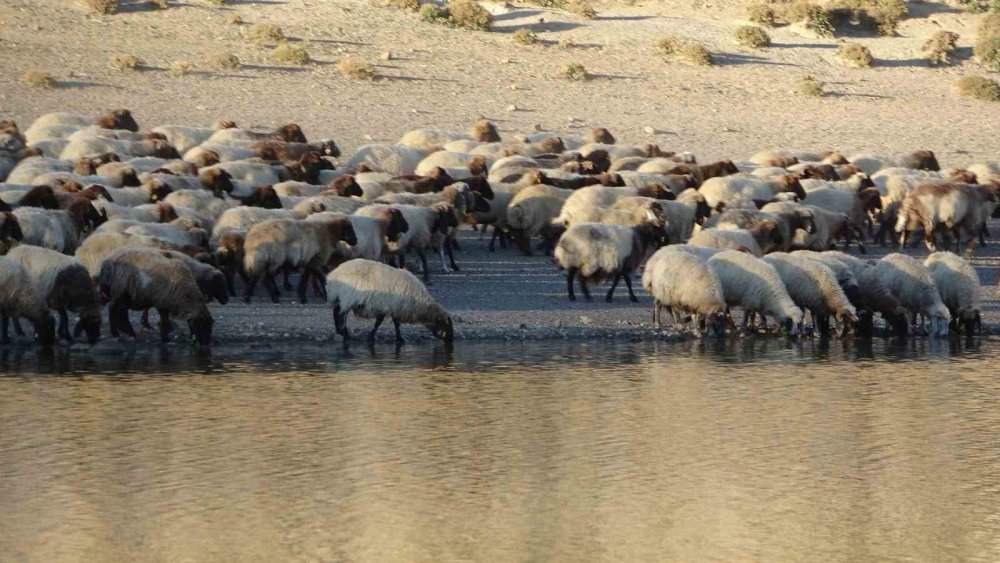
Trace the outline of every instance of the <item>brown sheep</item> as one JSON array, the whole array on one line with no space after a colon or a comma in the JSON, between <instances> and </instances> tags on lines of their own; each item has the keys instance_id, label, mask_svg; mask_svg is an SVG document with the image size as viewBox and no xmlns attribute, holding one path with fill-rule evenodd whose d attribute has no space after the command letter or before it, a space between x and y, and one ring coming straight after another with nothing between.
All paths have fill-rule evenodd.
<instances>
[{"instance_id":1,"label":"brown sheep","mask_svg":"<svg viewBox=\"0 0 1000 563\"><path fill-rule=\"evenodd\" d=\"M127 130L133 132L138 132L139 126L128 109L116 109L103 114L97 117L95 123L97 127L105 129L120 130Z\"/></svg>"}]
</instances>

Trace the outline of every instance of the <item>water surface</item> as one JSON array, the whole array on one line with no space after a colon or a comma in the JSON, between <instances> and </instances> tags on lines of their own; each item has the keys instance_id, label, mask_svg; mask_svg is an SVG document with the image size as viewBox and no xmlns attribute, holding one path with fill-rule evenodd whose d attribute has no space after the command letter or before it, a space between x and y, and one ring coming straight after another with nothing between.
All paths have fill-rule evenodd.
<instances>
[{"instance_id":1,"label":"water surface","mask_svg":"<svg viewBox=\"0 0 1000 563\"><path fill-rule=\"evenodd\" d=\"M314 347L262 350L223 347L206 358L179 348L147 349L128 356L39 355L29 349L0 352L0 561L474 561L1000 560L1000 385L995 381L996 343L919 342L859 348L852 343L790 345L780 340L746 340L717 345L642 343L522 343L460 344L452 354L431 345L350 350Z\"/></svg>"}]
</instances>

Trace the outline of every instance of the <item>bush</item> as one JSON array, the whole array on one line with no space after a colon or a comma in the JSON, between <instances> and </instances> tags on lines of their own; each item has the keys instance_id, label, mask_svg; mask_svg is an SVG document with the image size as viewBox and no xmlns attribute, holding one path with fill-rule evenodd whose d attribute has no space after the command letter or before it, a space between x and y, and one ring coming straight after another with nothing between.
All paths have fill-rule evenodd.
<instances>
[{"instance_id":1,"label":"bush","mask_svg":"<svg viewBox=\"0 0 1000 563\"><path fill-rule=\"evenodd\" d=\"M567 0L564 4L564 9L575 14L588 19L594 19L597 15L597 11L592 5L589 0Z\"/></svg>"},{"instance_id":2,"label":"bush","mask_svg":"<svg viewBox=\"0 0 1000 563\"><path fill-rule=\"evenodd\" d=\"M574 62L563 64L560 74L563 77L570 80L579 81L586 80L589 76L584 66L581 64Z\"/></svg>"},{"instance_id":3,"label":"bush","mask_svg":"<svg viewBox=\"0 0 1000 563\"><path fill-rule=\"evenodd\" d=\"M280 44L271 52L270 59L274 62L283 64L304 65L308 64L311 60L310 56L305 48L287 43Z\"/></svg>"},{"instance_id":4,"label":"bush","mask_svg":"<svg viewBox=\"0 0 1000 563\"><path fill-rule=\"evenodd\" d=\"M829 14L836 28L848 23L878 32L883 35L890 36L894 35L898 23L909 14L904 0L837 0L829 5Z\"/></svg>"},{"instance_id":5,"label":"bush","mask_svg":"<svg viewBox=\"0 0 1000 563\"><path fill-rule=\"evenodd\" d=\"M844 43L837 49L836 58L843 65L854 68L868 68L872 65L873 58L869 49L862 45L854 43Z\"/></svg>"},{"instance_id":6,"label":"bush","mask_svg":"<svg viewBox=\"0 0 1000 563\"><path fill-rule=\"evenodd\" d=\"M369 80L373 79L375 75L374 68L369 64L349 58L345 57L338 62L337 68L340 74L346 78L358 80Z\"/></svg>"},{"instance_id":7,"label":"bush","mask_svg":"<svg viewBox=\"0 0 1000 563\"><path fill-rule=\"evenodd\" d=\"M534 45L539 43L540 41L539 37L533 31L526 29L521 29L512 34L512 40L516 43L524 45Z\"/></svg>"},{"instance_id":8,"label":"bush","mask_svg":"<svg viewBox=\"0 0 1000 563\"><path fill-rule=\"evenodd\" d=\"M980 39L986 37L1000 35L1000 14L986 14L981 17L977 26L977 34Z\"/></svg>"},{"instance_id":9,"label":"bush","mask_svg":"<svg viewBox=\"0 0 1000 563\"><path fill-rule=\"evenodd\" d=\"M281 28L273 24L262 24L258 23L253 25L249 30L249 36L254 40L261 43L278 42L285 40L285 36Z\"/></svg>"},{"instance_id":10,"label":"bush","mask_svg":"<svg viewBox=\"0 0 1000 563\"><path fill-rule=\"evenodd\" d=\"M711 66L713 62L710 52L700 44L692 42L688 42L680 46L676 54L678 59L688 64L699 66Z\"/></svg>"},{"instance_id":11,"label":"bush","mask_svg":"<svg viewBox=\"0 0 1000 563\"><path fill-rule=\"evenodd\" d=\"M120 54L113 57L110 62L110 66L114 69L120 71L131 71L138 70L144 63L136 56L128 54Z\"/></svg>"},{"instance_id":12,"label":"bush","mask_svg":"<svg viewBox=\"0 0 1000 563\"><path fill-rule=\"evenodd\" d=\"M669 55L675 54L681 46L681 42L673 36L665 36L656 40L655 45L658 50L663 53Z\"/></svg>"},{"instance_id":13,"label":"bush","mask_svg":"<svg viewBox=\"0 0 1000 563\"><path fill-rule=\"evenodd\" d=\"M405 11L416 12L420 11L421 5L420 0L388 0L383 4L387 7Z\"/></svg>"},{"instance_id":14,"label":"bush","mask_svg":"<svg viewBox=\"0 0 1000 563\"><path fill-rule=\"evenodd\" d=\"M452 24L458 27L471 30L485 31L489 31L492 25L492 15L476 1L472 0L449 0L447 7L448 14Z\"/></svg>"},{"instance_id":15,"label":"bush","mask_svg":"<svg viewBox=\"0 0 1000 563\"><path fill-rule=\"evenodd\" d=\"M956 83L956 88L962 96L980 100L993 101L1000 101L1000 83L983 76L972 75L960 78Z\"/></svg>"},{"instance_id":16,"label":"bush","mask_svg":"<svg viewBox=\"0 0 1000 563\"><path fill-rule=\"evenodd\" d=\"M21 76L20 80L23 84L34 87L50 89L55 88L55 80L51 74L45 71L31 70L26 72Z\"/></svg>"},{"instance_id":17,"label":"bush","mask_svg":"<svg viewBox=\"0 0 1000 563\"><path fill-rule=\"evenodd\" d=\"M752 22L760 25L773 26L777 20L777 15L773 6L764 2L754 1L747 4L747 19Z\"/></svg>"},{"instance_id":18,"label":"bush","mask_svg":"<svg viewBox=\"0 0 1000 563\"><path fill-rule=\"evenodd\" d=\"M239 14L232 14L228 20L231 25L242 25L244 24L244 20L242 18Z\"/></svg>"},{"instance_id":19,"label":"bush","mask_svg":"<svg viewBox=\"0 0 1000 563\"><path fill-rule=\"evenodd\" d=\"M208 59L207 64L209 67L222 70L234 70L240 68L241 64L239 58L233 54L225 53L212 56Z\"/></svg>"},{"instance_id":20,"label":"bush","mask_svg":"<svg viewBox=\"0 0 1000 563\"><path fill-rule=\"evenodd\" d=\"M420 18L425 22L430 23L441 23L447 20L447 14L440 9L437 5L429 3L422 6L419 11Z\"/></svg>"},{"instance_id":21,"label":"bush","mask_svg":"<svg viewBox=\"0 0 1000 563\"><path fill-rule=\"evenodd\" d=\"M770 37L765 30L758 26L740 26L734 33L734 40L740 45L751 48L763 48L769 46L771 42Z\"/></svg>"},{"instance_id":22,"label":"bush","mask_svg":"<svg viewBox=\"0 0 1000 563\"><path fill-rule=\"evenodd\" d=\"M168 70L168 74L175 77L183 76L189 74L193 70L195 65L192 62L180 60L182 61L176 61L172 63L170 69Z\"/></svg>"},{"instance_id":23,"label":"bush","mask_svg":"<svg viewBox=\"0 0 1000 563\"><path fill-rule=\"evenodd\" d=\"M798 89L803 94L812 97L822 97L824 94L823 84L810 75L807 75L800 78L798 82Z\"/></svg>"},{"instance_id":24,"label":"bush","mask_svg":"<svg viewBox=\"0 0 1000 563\"><path fill-rule=\"evenodd\" d=\"M950 57L956 49L957 41L960 36L956 33L942 30L935 33L922 47L921 52L921 56L929 61L933 65L944 65L950 63Z\"/></svg>"},{"instance_id":25,"label":"bush","mask_svg":"<svg viewBox=\"0 0 1000 563\"><path fill-rule=\"evenodd\" d=\"M95 15L108 15L116 13L118 8L117 0L80 0L80 5L86 10Z\"/></svg>"},{"instance_id":26,"label":"bush","mask_svg":"<svg viewBox=\"0 0 1000 563\"><path fill-rule=\"evenodd\" d=\"M1000 35L999 35L979 39L974 46L973 53L980 62L1000 72Z\"/></svg>"}]
</instances>

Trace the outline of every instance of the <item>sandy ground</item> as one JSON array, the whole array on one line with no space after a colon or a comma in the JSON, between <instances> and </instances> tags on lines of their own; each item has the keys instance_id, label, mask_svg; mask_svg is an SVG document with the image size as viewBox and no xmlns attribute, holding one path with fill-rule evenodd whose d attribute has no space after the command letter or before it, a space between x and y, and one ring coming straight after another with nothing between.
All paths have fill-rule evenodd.
<instances>
[{"instance_id":1,"label":"sandy ground","mask_svg":"<svg viewBox=\"0 0 1000 563\"><path fill-rule=\"evenodd\" d=\"M354 147L371 141L392 142L409 129L426 126L463 130L480 115L498 122L502 134L543 129L574 132L607 125L623 142L655 141L668 150L692 150L702 161L746 157L760 149L774 147L896 153L927 147L936 151L944 167L997 158L998 105L959 98L951 88L959 75L988 72L969 58L976 17L939 3L914 3L896 38L850 37L873 50L877 66L867 70L848 69L833 63L838 40L800 38L783 27L772 30L773 47L755 52L732 44L731 31L744 23L740 2L648 2L633 8L605 7L594 21L562 12L521 5L496 19L493 33L469 32L419 22L414 15L374 7L366 0L233 0L221 10L195 0L180 1L162 12L141 1L125 0L119 15L90 18L72 7L72 0L0 0L0 115L17 119L25 128L36 115L52 111L94 113L103 108L129 107L145 129L164 123L205 124L226 117L246 126L271 126L295 120L311 138L333 137L348 155ZM581 336L663 337L649 326L649 299L631 305L622 287L615 303L569 303L565 297L565 280L547 257L524 258L512 251L488 253L472 232L464 234L459 273L434 276L430 289L455 315L458 338L576 337ZM235 303L215 308L219 340L328 339L332 329L329 309L322 304L297 305L287 298L280 305ZM267 61L268 49L244 37L250 23L275 23L317 61L304 67L277 66ZM701 41L715 54L716 67L693 67L664 60L652 46L656 38L667 34ZM915 54L925 39L939 28L960 33L961 60L951 67L929 68ZM235 52L245 64L235 72L200 69L185 77L172 77L166 71L174 60L202 63L209 55ZM378 78L372 82L340 78L334 64L346 55L375 64ZM1000 247L993 243L977 252L976 262L991 299ZM17 80L28 69L50 70L60 82L54 90L31 89ZM809 99L794 90L797 79L810 73L827 84L827 96ZM555 78L561 65L571 60L584 64L594 78L578 84ZM117 72L107 65L112 55L137 54L148 66L140 72ZM512 43L510 35L522 27L536 31L546 44L528 47ZM997 303L989 300L986 320L997 324ZM576 45L568 49L556 45L564 38ZM414 328L406 333L416 339L424 333ZM245 25L229 23L238 14Z\"/></svg>"}]
</instances>

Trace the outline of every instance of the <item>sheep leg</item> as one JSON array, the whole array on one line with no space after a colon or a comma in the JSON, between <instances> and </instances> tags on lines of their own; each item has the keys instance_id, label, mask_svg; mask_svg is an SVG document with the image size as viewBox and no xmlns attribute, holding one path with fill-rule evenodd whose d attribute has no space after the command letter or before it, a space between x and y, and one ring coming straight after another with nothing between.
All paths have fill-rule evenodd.
<instances>
[{"instance_id":1,"label":"sheep leg","mask_svg":"<svg viewBox=\"0 0 1000 563\"><path fill-rule=\"evenodd\" d=\"M335 301L333 308L333 315L335 326L335 332L343 337L345 343L349 338L349 333L346 326L347 312L341 310L339 301Z\"/></svg>"},{"instance_id":2,"label":"sheep leg","mask_svg":"<svg viewBox=\"0 0 1000 563\"><path fill-rule=\"evenodd\" d=\"M622 274L619 274L614 277L611 286L606 296L606 302L613 302L613 294L618 284L620 279L622 278Z\"/></svg>"},{"instance_id":3,"label":"sheep leg","mask_svg":"<svg viewBox=\"0 0 1000 563\"><path fill-rule=\"evenodd\" d=\"M814 326L818 332L821 338L829 338L830 334L830 319L828 314L818 314L812 310L811 314Z\"/></svg>"},{"instance_id":4,"label":"sheep leg","mask_svg":"<svg viewBox=\"0 0 1000 563\"><path fill-rule=\"evenodd\" d=\"M72 343L73 339L69 331L68 325L69 323L67 313L65 308L59 308L59 319L58 334L60 338L64 338L68 343Z\"/></svg>"},{"instance_id":5,"label":"sheep leg","mask_svg":"<svg viewBox=\"0 0 1000 563\"><path fill-rule=\"evenodd\" d=\"M488 245L488 250L491 252L495 252L495 244L499 236L499 227L494 225L490 241ZM505 245L501 242L501 248ZM483 231L485 232L485 227Z\"/></svg>"},{"instance_id":6,"label":"sheep leg","mask_svg":"<svg viewBox=\"0 0 1000 563\"><path fill-rule=\"evenodd\" d=\"M621 275L625 282L629 295L630 301L634 303L639 301L637 296L635 295L632 284L630 274L629 272L623 272Z\"/></svg>"},{"instance_id":7,"label":"sheep leg","mask_svg":"<svg viewBox=\"0 0 1000 563\"><path fill-rule=\"evenodd\" d=\"M235 280L235 274L231 268L227 268L224 272L225 277L228 291L231 297L236 297Z\"/></svg>"},{"instance_id":8,"label":"sheep leg","mask_svg":"<svg viewBox=\"0 0 1000 563\"><path fill-rule=\"evenodd\" d=\"M395 336L397 344L403 344L406 342L402 336L401 331L401 322L393 316L392 321L394 326Z\"/></svg>"},{"instance_id":9,"label":"sheep leg","mask_svg":"<svg viewBox=\"0 0 1000 563\"><path fill-rule=\"evenodd\" d=\"M136 334L130 322L128 308L120 304L116 304L114 311L115 312L116 322L120 331L126 335L135 338Z\"/></svg>"},{"instance_id":10,"label":"sheep leg","mask_svg":"<svg viewBox=\"0 0 1000 563\"><path fill-rule=\"evenodd\" d=\"M312 280L316 297L327 301L327 293L325 285L322 281L326 279L326 274L320 266L313 269Z\"/></svg>"},{"instance_id":11,"label":"sheep leg","mask_svg":"<svg viewBox=\"0 0 1000 563\"><path fill-rule=\"evenodd\" d=\"M273 274L267 271L264 276L264 283L270 294L271 299L273 303L278 303L280 300L280 292Z\"/></svg>"},{"instance_id":12,"label":"sheep leg","mask_svg":"<svg viewBox=\"0 0 1000 563\"><path fill-rule=\"evenodd\" d=\"M567 270L567 289L568 297L570 301L576 301L576 297L574 291L574 280L577 274L577 269L572 267Z\"/></svg>"},{"instance_id":13,"label":"sheep leg","mask_svg":"<svg viewBox=\"0 0 1000 563\"><path fill-rule=\"evenodd\" d=\"M460 271L453 254L453 250L458 248L456 247L449 246L447 249L447 253L449 258L451 269L455 272Z\"/></svg>"},{"instance_id":14,"label":"sheep leg","mask_svg":"<svg viewBox=\"0 0 1000 563\"><path fill-rule=\"evenodd\" d=\"M19 318L15 316L11 319L14 327L15 334L20 337L24 337L25 334L19 322Z\"/></svg>"},{"instance_id":15,"label":"sheep leg","mask_svg":"<svg viewBox=\"0 0 1000 563\"><path fill-rule=\"evenodd\" d=\"M282 274L283 272L283 278L282 289L286 291L291 291L293 288L290 282L290 278L291 268L286 265L283 269Z\"/></svg>"},{"instance_id":16,"label":"sheep leg","mask_svg":"<svg viewBox=\"0 0 1000 563\"><path fill-rule=\"evenodd\" d=\"M149 319L149 310L148 308L143 311L141 318L140 324L143 329L151 330L152 328Z\"/></svg>"},{"instance_id":17,"label":"sheep leg","mask_svg":"<svg viewBox=\"0 0 1000 563\"><path fill-rule=\"evenodd\" d=\"M749 322L751 313L745 311L742 317L741 326L741 334L748 334Z\"/></svg>"},{"instance_id":18,"label":"sheep leg","mask_svg":"<svg viewBox=\"0 0 1000 563\"><path fill-rule=\"evenodd\" d=\"M308 283L313 274L313 270L306 266L301 274L297 289L297 294L301 304L307 304L307 299L306 295L308 287Z\"/></svg>"},{"instance_id":19,"label":"sheep leg","mask_svg":"<svg viewBox=\"0 0 1000 563\"><path fill-rule=\"evenodd\" d=\"M158 311L160 319L160 336L162 342L169 342L169 335L173 328L172 322L170 320L168 311L158 308Z\"/></svg>"},{"instance_id":20,"label":"sheep leg","mask_svg":"<svg viewBox=\"0 0 1000 563\"><path fill-rule=\"evenodd\" d=\"M660 310L661 306L660 301L654 298L653 303L653 317L652 321L657 327L661 327L660 318Z\"/></svg>"},{"instance_id":21,"label":"sheep leg","mask_svg":"<svg viewBox=\"0 0 1000 563\"><path fill-rule=\"evenodd\" d=\"M372 345L375 341L376 334L378 329L384 320L385 316L384 314L379 314L375 319L375 323L373 328L368 336L368 342Z\"/></svg>"},{"instance_id":22,"label":"sheep leg","mask_svg":"<svg viewBox=\"0 0 1000 563\"><path fill-rule=\"evenodd\" d=\"M395 256L398 258L398 268L400 269L404 269L405 267L405 255L402 253L400 253ZM395 262L393 265L396 266Z\"/></svg>"},{"instance_id":23,"label":"sheep leg","mask_svg":"<svg viewBox=\"0 0 1000 563\"><path fill-rule=\"evenodd\" d=\"M423 250L416 250L417 254L420 259L423 270L423 276L425 283L430 281L429 269L426 256Z\"/></svg>"},{"instance_id":24,"label":"sheep leg","mask_svg":"<svg viewBox=\"0 0 1000 563\"><path fill-rule=\"evenodd\" d=\"M450 242L448 247L449 253L449 255L452 250L456 250L461 251L457 238L453 237L449 238Z\"/></svg>"},{"instance_id":25,"label":"sheep leg","mask_svg":"<svg viewBox=\"0 0 1000 563\"><path fill-rule=\"evenodd\" d=\"M970 234L969 240L967 241L965 249L964 254L966 258L972 258L976 244L976 237Z\"/></svg>"},{"instance_id":26,"label":"sheep leg","mask_svg":"<svg viewBox=\"0 0 1000 563\"><path fill-rule=\"evenodd\" d=\"M255 287L258 281L258 277L254 276L246 283L244 291L243 299L245 303L250 303L251 298L253 295Z\"/></svg>"},{"instance_id":27,"label":"sheep leg","mask_svg":"<svg viewBox=\"0 0 1000 563\"><path fill-rule=\"evenodd\" d=\"M438 253L441 261L442 271L444 273L450 273L451 271L448 266L445 259L445 247L448 247L447 239L438 250ZM450 254L450 247L448 251Z\"/></svg>"},{"instance_id":28,"label":"sheep leg","mask_svg":"<svg viewBox=\"0 0 1000 563\"><path fill-rule=\"evenodd\" d=\"M979 232L979 242L980 246L986 246L986 238L991 236L988 229L985 220L981 225Z\"/></svg>"},{"instance_id":29,"label":"sheep leg","mask_svg":"<svg viewBox=\"0 0 1000 563\"><path fill-rule=\"evenodd\" d=\"M0 344L9 344L10 342L9 331L10 317L6 313L0 314Z\"/></svg>"}]
</instances>

